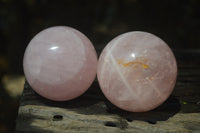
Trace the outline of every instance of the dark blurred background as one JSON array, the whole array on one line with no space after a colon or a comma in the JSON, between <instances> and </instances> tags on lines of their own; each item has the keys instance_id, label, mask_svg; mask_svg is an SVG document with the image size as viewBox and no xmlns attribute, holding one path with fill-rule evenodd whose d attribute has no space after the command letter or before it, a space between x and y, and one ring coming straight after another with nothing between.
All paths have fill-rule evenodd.
<instances>
[{"instance_id":1,"label":"dark blurred background","mask_svg":"<svg viewBox=\"0 0 200 133\"><path fill-rule=\"evenodd\" d=\"M195 50L200 49L200 0L56 0L0 0L0 79L1 77L0 86L0 132L4 132L8 133L14 131L15 124L15 120L17 113L18 102L23 88L24 80L22 62L25 49L32 37L45 28L58 25L70 26L77 29L85 34L93 43L96 49L101 49L113 38L118 35L128 31L145 31L150 32L158 36L168 43L173 50Z\"/></svg>"}]
</instances>

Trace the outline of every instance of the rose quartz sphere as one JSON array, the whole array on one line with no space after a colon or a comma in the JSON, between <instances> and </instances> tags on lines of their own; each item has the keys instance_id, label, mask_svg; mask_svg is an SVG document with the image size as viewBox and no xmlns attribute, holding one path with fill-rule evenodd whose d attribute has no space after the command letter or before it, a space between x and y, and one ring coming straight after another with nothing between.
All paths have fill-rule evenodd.
<instances>
[{"instance_id":1,"label":"rose quartz sphere","mask_svg":"<svg viewBox=\"0 0 200 133\"><path fill-rule=\"evenodd\" d=\"M165 101L169 96L173 90L176 81L177 73L177 66L175 58L171 50L165 42L156 36L152 34L145 32L135 31L137 32L129 32L121 35L115 38L106 46L101 54L98 62L97 73L98 80L101 88L104 94L108 99L112 103L122 109L133 112L143 112L151 110L157 107Z\"/></svg>"},{"instance_id":2,"label":"rose quartz sphere","mask_svg":"<svg viewBox=\"0 0 200 133\"><path fill-rule=\"evenodd\" d=\"M26 49L23 62L24 72L27 80L30 85L37 93L46 98L51 100L60 101L69 100L77 97L84 93L90 86L94 80L96 76L97 64L97 55L95 50L92 44L88 38L80 32L72 28L63 26L59 26L46 29L37 34L31 41Z\"/></svg>"}]
</instances>

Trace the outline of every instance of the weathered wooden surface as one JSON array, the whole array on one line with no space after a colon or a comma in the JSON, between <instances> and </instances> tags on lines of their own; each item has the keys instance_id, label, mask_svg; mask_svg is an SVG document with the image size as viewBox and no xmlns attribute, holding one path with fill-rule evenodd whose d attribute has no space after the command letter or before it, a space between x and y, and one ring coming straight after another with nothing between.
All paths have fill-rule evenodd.
<instances>
[{"instance_id":1,"label":"weathered wooden surface","mask_svg":"<svg viewBox=\"0 0 200 133\"><path fill-rule=\"evenodd\" d=\"M132 113L121 110L114 106L105 98L101 92L97 81L95 81L89 90L85 94L78 98L67 102L54 102L41 97L34 92L26 82L25 85L24 90L19 109L18 118L16 122L16 132L19 133L25 132L38 133L65 133L63 132L72 133L80 132L83 133L120 133L145 132L150 133L158 132L156 133L177 132L193 132L195 133L200 132L200 68L200 52L183 52L175 51L179 67L177 84L174 91L168 100L162 105L156 109L149 112L141 113Z\"/></svg>"}]
</instances>

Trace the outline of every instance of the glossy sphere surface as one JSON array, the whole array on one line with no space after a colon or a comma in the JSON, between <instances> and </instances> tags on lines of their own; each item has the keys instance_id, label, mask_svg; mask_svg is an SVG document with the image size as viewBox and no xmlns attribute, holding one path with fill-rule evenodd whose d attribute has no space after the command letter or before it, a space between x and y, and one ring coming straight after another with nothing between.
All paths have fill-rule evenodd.
<instances>
[{"instance_id":1,"label":"glossy sphere surface","mask_svg":"<svg viewBox=\"0 0 200 133\"><path fill-rule=\"evenodd\" d=\"M177 66L175 58L171 50L164 41L152 34L138 31L139 32L129 32L121 35L112 40L104 49L100 56L98 63L97 71L97 75L100 86L104 94L112 103L120 108L128 111L137 112L143 112L151 110L155 108L164 102L169 96L173 90L176 81L177 73Z\"/></svg>"},{"instance_id":2,"label":"glossy sphere surface","mask_svg":"<svg viewBox=\"0 0 200 133\"><path fill-rule=\"evenodd\" d=\"M87 37L80 32L72 28L63 26L59 26L55 27L52 27L42 31L35 36L31 41L26 49L23 62L24 70L25 75L28 82L35 91L42 96L52 100L59 101L69 100L77 97L84 93L90 86L94 80L96 75L97 63L97 57L96 52L93 46Z\"/></svg>"}]
</instances>

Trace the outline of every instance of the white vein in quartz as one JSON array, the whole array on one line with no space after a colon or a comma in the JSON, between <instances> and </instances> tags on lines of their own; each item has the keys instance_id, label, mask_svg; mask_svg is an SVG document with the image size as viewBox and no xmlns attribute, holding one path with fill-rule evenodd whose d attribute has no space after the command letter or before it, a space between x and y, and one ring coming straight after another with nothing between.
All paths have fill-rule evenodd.
<instances>
[{"instance_id":1,"label":"white vein in quartz","mask_svg":"<svg viewBox=\"0 0 200 133\"><path fill-rule=\"evenodd\" d=\"M133 97L137 97L138 96L134 93L133 92L133 91L127 81L124 77L119 68L111 52L113 48L114 49L117 45L112 45L112 46L108 51L107 57L108 56L109 56L114 67L117 71L124 84L129 92L129 94L133 96ZM118 41L117 39L115 43L117 44L119 40L120 42L120 40L119 38ZM124 100L128 100L126 99L122 99L118 98L122 101ZM122 35L122 37L121 40L123 37Z\"/></svg>"}]
</instances>

